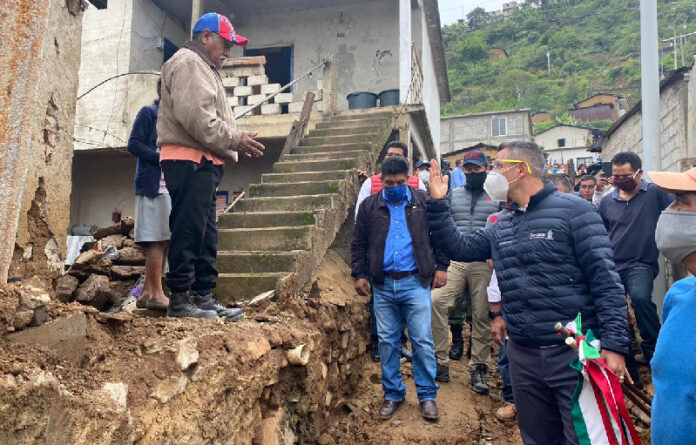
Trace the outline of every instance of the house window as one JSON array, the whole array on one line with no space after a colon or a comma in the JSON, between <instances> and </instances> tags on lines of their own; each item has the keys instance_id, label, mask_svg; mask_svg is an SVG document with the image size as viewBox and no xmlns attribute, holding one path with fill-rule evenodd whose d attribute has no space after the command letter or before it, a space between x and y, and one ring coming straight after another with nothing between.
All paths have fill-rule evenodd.
<instances>
[{"instance_id":1,"label":"house window","mask_svg":"<svg viewBox=\"0 0 696 445\"><path fill-rule=\"evenodd\" d=\"M504 117L492 117L492 137L501 136L507 136L507 119Z\"/></svg>"},{"instance_id":2,"label":"house window","mask_svg":"<svg viewBox=\"0 0 696 445\"><path fill-rule=\"evenodd\" d=\"M560 149L561 148L566 146L566 140L565 138L561 138L557 140L557 145Z\"/></svg>"}]
</instances>

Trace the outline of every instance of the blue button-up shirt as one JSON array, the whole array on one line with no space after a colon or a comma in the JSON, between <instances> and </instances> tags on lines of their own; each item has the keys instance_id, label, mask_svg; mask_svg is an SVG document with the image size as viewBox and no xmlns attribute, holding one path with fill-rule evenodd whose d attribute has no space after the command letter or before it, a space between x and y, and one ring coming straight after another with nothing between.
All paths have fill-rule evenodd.
<instances>
[{"instance_id":1,"label":"blue button-up shirt","mask_svg":"<svg viewBox=\"0 0 696 445\"><path fill-rule=\"evenodd\" d=\"M453 189L466 185L466 177L463 171L460 167L456 167L452 170L451 177L451 181L450 188Z\"/></svg>"},{"instance_id":2,"label":"blue button-up shirt","mask_svg":"<svg viewBox=\"0 0 696 445\"><path fill-rule=\"evenodd\" d=\"M407 198L395 204L387 200L385 192L382 190L382 197L386 203L390 214L390 225L385 245L383 267L383 271L398 272L407 272L416 270L417 266L411 238L406 221L405 208L412 198L411 190L407 187Z\"/></svg>"}]
</instances>

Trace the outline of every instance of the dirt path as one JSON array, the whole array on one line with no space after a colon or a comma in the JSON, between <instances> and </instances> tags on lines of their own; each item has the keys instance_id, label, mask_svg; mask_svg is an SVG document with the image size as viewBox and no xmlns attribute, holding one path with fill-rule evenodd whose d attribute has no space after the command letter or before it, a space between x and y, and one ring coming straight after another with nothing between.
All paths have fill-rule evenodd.
<instances>
[{"instance_id":1,"label":"dirt path","mask_svg":"<svg viewBox=\"0 0 696 445\"><path fill-rule=\"evenodd\" d=\"M468 383L469 373L465 359L459 362L451 362L450 369L452 382L440 384L437 400L441 413L441 419L436 423L425 422L421 417L412 375L411 363L403 363L402 368L407 388L406 402L390 421L381 421L378 417L378 411L382 401L383 394L381 386L379 363L366 361L363 375L356 397L346 404L353 409L337 425L330 435L334 443L347 444L351 443L378 444L432 444L521 445L522 443L515 421L501 422L493 415L502 402L499 386L500 381L496 370L488 378L491 391L490 396L482 396L473 392ZM326 440L324 445L329 445L330 441Z\"/></svg>"}]
</instances>

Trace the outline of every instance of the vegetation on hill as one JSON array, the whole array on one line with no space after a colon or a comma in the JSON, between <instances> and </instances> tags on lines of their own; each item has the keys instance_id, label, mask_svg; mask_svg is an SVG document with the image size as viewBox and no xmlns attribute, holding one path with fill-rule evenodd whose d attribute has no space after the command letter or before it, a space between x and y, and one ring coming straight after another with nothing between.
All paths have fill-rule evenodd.
<instances>
[{"instance_id":1,"label":"vegetation on hill","mask_svg":"<svg viewBox=\"0 0 696 445\"><path fill-rule=\"evenodd\" d=\"M533 111L546 111L558 116L572 108L575 103L597 92L610 92L625 95L633 106L640 98L640 45L639 0L530 0L505 19L487 17L480 8L471 12L466 20L444 27L443 31L452 101L443 106L443 115L511 109L529 108ZM696 31L696 3L692 0L658 0L659 40L673 37L674 29L677 35ZM660 42L660 62L666 76L675 65L671 42ZM696 35L685 38L685 61L690 66L696 51ZM508 57L495 61L493 48L503 49ZM547 64L547 52L551 54L550 73ZM678 62L681 67L681 53L678 52Z\"/></svg>"}]
</instances>

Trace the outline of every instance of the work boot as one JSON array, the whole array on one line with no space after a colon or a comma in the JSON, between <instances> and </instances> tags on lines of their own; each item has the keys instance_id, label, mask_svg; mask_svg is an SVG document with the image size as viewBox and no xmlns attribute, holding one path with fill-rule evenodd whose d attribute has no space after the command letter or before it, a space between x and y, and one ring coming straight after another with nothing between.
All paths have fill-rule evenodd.
<instances>
[{"instance_id":1,"label":"work boot","mask_svg":"<svg viewBox=\"0 0 696 445\"><path fill-rule=\"evenodd\" d=\"M225 322L231 322L239 320L243 317L243 310L236 308L227 308L218 303L217 297L210 293L202 294L193 291L193 299L196 306L203 310L211 311L215 311L218 317L225 317Z\"/></svg>"},{"instance_id":2,"label":"work boot","mask_svg":"<svg viewBox=\"0 0 696 445\"><path fill-rule=\"evenodd\" d=\"M514 403L506 402L503 406L498 409L495 414L498 419L504 421L508 421L514 419L516 415L516 408Z\"/></svg>"},{"instance_id":3,"label":"work boot","mask_svg":"<svg viewBox=\"0 0 696 445\"><path fill-rule=\"evenodd\" d=\"M378 343L373 343L370 354L373 362L380 362L380 354L378 346Z\"/></svg>"},{"instance_id":4,"label":"work boot","mask_svg":"<svg viewBox=\"0 0 696 445\"><path fill-rule=\"evenodd\" d=\"M487 366L482 364L478 364L471 374L470 383L472 387L475 392L483 395L487 395L490 391L486 382Z\"/></svg>"},{"instance_id":5,"label":"work boot","mask_svg":"<svg viewBox=\"0 0 696 445\"><path fill-rule=\"evenodd\" d=\"M440 364L436 364L436 373L435 380L441 382L450 382L451 378L450 379L449 369L448 365Z\"/></svg>"},{"instance_id":6,"label":"work boot","mask_svg":"<svg viewBox=\"0 0 696 445\"><path fill-rule=\"evenodd\" d=\"M424 401L420 403L421 411L422 416L427 420L437 420L439 417L439 411L436 404L434 400L430 400L428 401Z\"/></svg>"},{"instance_id":7,"label":"work boot","mask_svg":"<svg viewBox=\"0 0 696 445\"><path fill-rule=\"evenodd\" d=\"M383 420L387 420L391 418L398 409L402 402L393 401L385 399L379 412L380 418Z\"/></svg>"},{"instance_id":8,"label":"work boot","mask_svg":"<svg viewBox=\"0 0 696 445\"><path fill-rule=\"evenodd\" d=\"M401 346L401 357L406 359L406 361L411 362L412 362L412 354L411 352L406 345L402 343Z\"/></svg>"},{"instance_id":9,"label":"work boot","mask_svg":"<svg viewBox=\"0 0 696 445\"><path fill-rule=\"evenodd\" d=\"M195 318L214 319L218 318L217 312L210 310L205 310L201 309L194 304L190 296L186 293L172 293L169 298L169 305L166 316L180 318L188 317Z\"/></svg>"},{"instance_id":10,"label":"work boot","mask_svg":"<svg viewBox=\"0 0 696 445\"><path fill-rule=\"evenodd\" d=\"M450 325L450 330L452 334L452 347L449 353L450 359L458 361L460 360L463 354L463 346L462 325Z\"/></svg>"}]
</instances>

